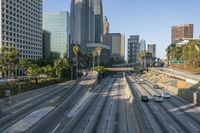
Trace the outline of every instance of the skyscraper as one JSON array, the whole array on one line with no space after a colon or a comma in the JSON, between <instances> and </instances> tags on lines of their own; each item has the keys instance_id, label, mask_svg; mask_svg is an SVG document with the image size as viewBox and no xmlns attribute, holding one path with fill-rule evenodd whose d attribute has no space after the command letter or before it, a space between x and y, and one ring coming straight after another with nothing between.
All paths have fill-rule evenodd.
<instances>
[{"instance_id":1,"label":"skyscraper","mask_svg":"<svg viewBox=\"0 0 200 133\"><path fill-rule=\"evenodd\" d=\"M108 33L104 35L104 42L102 42L106 45L112 46L111 47L111 57L115 59L116 60L122 61L123 63L125 56L125 36L119 33Z\"/></svg>"},{"instance_id":2,"label":"skyscraper","mask_svg":"<svg viewBox=\"0 0 200 133\"><path fill-rule=\"evenodd\" d=\"M83 54L87 54L87 43L91 42L95 42L95 19L92 4L93 3L89 0L72 0L71 5L71 44L79 44L81 49L81 53Z\"/></svg>"},{"instance_id":3,"label":"skyscraper","mask_svg":"<svg viewBox=\"0 0 200 133\"><path fill-rule=\"evenodd\" d=\"M172 26L172 32L171 30L172 34L171 32L172 39L171 37L171 43L177 43L175 42L180 41L186 39L193 39L193 26L194 28L193 24L187 24L183 25L180 25Z\"/></svg>"},{"instance_id":4,"label":"skyscraper","mask_svg":"<svg viewBox=\"0 0 200 133\"><path fill-rule=\"evenodd\" d=\"M50 60L51 58L51 49L50 51L51 43L51 32L44 30L43 33L43 59L46 60Z\"/></svg>"},{"instance_id":5,"label":"skyscraper","mask_svg":"<svg viewBox=\"0 0 200 133\"><path fill-rule=\"evenodd\" d=\"M131 35L129 39L128 40L128 63L139 63L139 58L140 50L139 35Z\"/></svg>"},{"instance_id":6,"label":"skyscraper","mask_svg":"<svg viewBox=\"0 0 200 133\"><path fill-rule=\"evenodd\" d=\"M107 17L108 16L104 16L104 35L108 33L109 33L109 23Z\"/></svg>"},{"instance_id":7,"label":"skyscraper","mask_svg":"<svg viewBox=\"0 0 200 133\"><path fill-rule=\"evenodd\" d=\"M71 3L71 44L79 44L81 49L81 53L85 55L86 54L88 54L87 47L87 43L101 42L103 33L103 21L102 0L72 0Z\"/></svg>"},{"instance_id":8,"label":"skyscraper","mask_svg":"<svg viewBox=\"0 0 200 133\"><path fill-rule=\"evenodd\" d=\"M140 51L146 51L146 41L143 39L141 39L140 42Z\"/></svg>"},{"instance_id":9,"label":"skyscraper","mask_svg":"<svg viewBox=\"0 0 200 133\"><path fill-rule=\"evenodd\" d=\"M148 44L148 52L152 54L152 57L156 57L156 44Z\"/></svg>"},{"instance_id":10,"label":"skyscraper","mask_svg":"<svg viewBox=\"0 0 200 133\"><path fill-rule=\"evenodd\" d=\"M102 42L103 40L103 13L102 0L90 0L92 1L93 9L95 17L95 42L98 43Z\"/></svg>"},{"instance_id":11,"label":"skyscraper","mask_svg":"<svg viewBox=\"0 0 200 133\"><path fill-rule=\"evenodd\" d=\"M21 0L20 2L15 0L1 0L0 3L0 48L6 46L13 47L19 50L21 54L22 58L42 59L42 37L43 33L42 28L42 0L33 0L29 1L25 0Z\"/></svg>"},{"instance_id":12,"label":"skyscraper","mask_svg":"<svg viewBox=\"0 0 200 133\"><path fill-rule=\"evenodd\" d=\"M56 59L54 58L65 57L69 57L69 37L69 16L68 12L45 12L47 13L43 13L43 29L50 32L51 34L51 42L50 40L51 47L50 45L51 53L51 58Z\"/></svg>"}]
</instances>

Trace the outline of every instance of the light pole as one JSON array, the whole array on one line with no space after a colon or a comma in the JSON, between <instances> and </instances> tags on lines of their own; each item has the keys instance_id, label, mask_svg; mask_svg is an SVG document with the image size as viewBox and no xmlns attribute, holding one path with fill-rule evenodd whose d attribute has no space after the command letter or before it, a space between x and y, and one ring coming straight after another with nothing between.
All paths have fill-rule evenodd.
<instances>
[{"instance_id":1,"label":"light pole","mask_svg":"<svg viewBox=\"0 0 200 133\"><path fill-rule=\"evenodd\" d=\"M97 47L96 50L97 50L98 58L98 66L100 66L100 58L102 50L102 48L101 47Z\"/></svg>"},{"instance_id":2,"label":"light pole","mask_svg":"<svg viewBox=\"0 0 200 133\"><path fill-rule=\"evenodd\" d=\"M73 80L73 64L71 67L71 80Z\"/></svg>"},{"instance_id":3,"label":"light pole","mask_svg":"<svg viewBox=\"0 0 200 133\"><path fill-rule=\"evenodd\" d=\"M95 49L93 52L92 50L93 62L93 70L94 72L95 60L95 59L97 52Z\"/></svg>"},{"instance_id":4,"label":"light pole","mask_svg":"<svg viewBox=\"0 0 200 133\"><path fill-rule=\"evenodd\" d=\"M73 51L76 57L76 77L78 81L78 55L80 51L80 48L77 43L73 48Z\"/></svg>"}]
</instances>

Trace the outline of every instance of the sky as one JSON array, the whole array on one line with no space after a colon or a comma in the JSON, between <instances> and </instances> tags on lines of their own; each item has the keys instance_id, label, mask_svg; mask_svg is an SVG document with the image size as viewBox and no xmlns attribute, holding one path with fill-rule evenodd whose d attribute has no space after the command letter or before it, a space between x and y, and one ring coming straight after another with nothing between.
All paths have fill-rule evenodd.
<instances>
[{"instance_id":1,"label":"sky","mask_svg":"<svg viewBox=\"0 0 200 133\"><path fill-rule=\"evenodd\" d=\"M127 40L130 35L140 35L140 39L145 39L149 43L156 43L156 55L162 59L166 58L166 54L165 49L170 44L171 40L171 26L176 25L183 24L187 24L189 23L194 24L194 38L198 38L200 34L200 10L199 6L200 4L200 0L103 0L103 8L104 16L107 16L110 24L110 32L115 33L120 33L125 34L126 38L126 47L127 45ZM44 11L70 11L70 4L71 0L44 0Z\"/></svg>"}]
</instances>

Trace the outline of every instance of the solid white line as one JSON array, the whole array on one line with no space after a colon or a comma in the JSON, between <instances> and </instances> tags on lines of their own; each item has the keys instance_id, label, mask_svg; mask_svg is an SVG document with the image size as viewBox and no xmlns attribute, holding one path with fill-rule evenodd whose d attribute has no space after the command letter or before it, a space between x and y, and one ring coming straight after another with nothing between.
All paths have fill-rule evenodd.
<instances>
[{"instance_id":1,"label":"solid white line","mask_svg":"<svg viewBox=\"0 0 200 133\"><path fill-rule=\"evenodd\" d=\"M168 103L164 103L170 108L172 108Z\"/></svg>"},{"instance_id":2,"label":"solid white line","mask_svg":"<svg viewBox=\"0 0 200 133\"><path fill-rule=\"evenodd\" d=\"M54 102L60 98L60 96L57 96L57 97L51 100L50 99L50 103Z\"/></svg>"},{"instance_id":3,"label":"solid white line","mask_svg":"<svg viewBox=\"0 0 200 133\"><path fill-rule=\"evenodd\" d=\"M198 130L200 129L195 126L190 122L188 122L194 129Z\"/></svg>"},{"instance_id":4,"label":"solid white line","mask_svg":"<svg viewBox=\"0 0 200 133\"><path fill-rule=\"evenodd\" d=\"M153 109L159 110L156 106L152 106L155 108Z\"/></svg>"},{"instance_id":5,"label":"solid white line","mask_svg":"<svg viewBox=\"0 0 200 133\"><path fill-rule=\"evenodd\" d=\"M13 106L6 108L6 110L4 111L6 111L20 105L24 103L33 99L34 98L30 98L28 99L16 104Z\"/></svg>"},{"instance_id":6,"label":"solid white line","mask_svg":"<svg viewBox=\"0 0 200 133\"><path fill-rule=\"evenodd\" d=\"M92 93L88 92L79 100L79 101L74 107L68 114L67 116L69 117L73 117L79 113L84 106L88 103L92 96Z\"/></svg>"},{"instance_id":7,"label":"solid white line","mask_svg":"<svg viewBox=\"0 0 200 133\"><path fill-rule=\"evenodd\" d=\"M53 133L57 130L60 125L60 122L52 132Z\"/></svg>"},{"instance_id":8,"label":"solid white line","mask_svg":"<svg viewBox=\"0 0 200 133\"><path fill-rule=\"evenodd\" d=\"M14 112L11 114L15 114L24 109L30 106L32 104L29 104L25 106Z\"/></svg>"},{"instance_id":9,"label":"solid white line","mask_svg":"<svg viewBox=\"0 0 200 133\"><path fill-rule=\"evenodd\" d=\"M7 116L0 119L1 120L3 120L9 117L10 115Z\"/></svg>"},{"instance_id":10,"label":"solid white line","mask_svg":"<svg viewBox=\"0 0 200 133\"><path fill-rule=\"evenodd\" d=\"M175 127L171 124L170 123L171 128L176 132L174 133L179 133Z\"/></svg>"}]
</instances>

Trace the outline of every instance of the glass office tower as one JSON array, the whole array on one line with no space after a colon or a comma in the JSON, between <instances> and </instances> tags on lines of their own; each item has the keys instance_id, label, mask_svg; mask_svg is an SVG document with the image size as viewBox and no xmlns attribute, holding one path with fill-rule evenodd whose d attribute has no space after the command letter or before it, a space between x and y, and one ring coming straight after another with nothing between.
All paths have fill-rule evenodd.
<instances>
[{"instance_id":1,"label":"glass office tower","mask_svg":"<svg viewBox=\"0 0 200 133\"><path fill-rule=\"evenodd\" d=\"M50 44L51 44L50 48L51 52L51 58L53 59L61 57L61 58L66 57L68 58L69 56L69 47L69 16L68 12L45 12L47 13L43 13L43 30L45 30L51 33L51 40Z\"/></svg>"}]
</instances>

